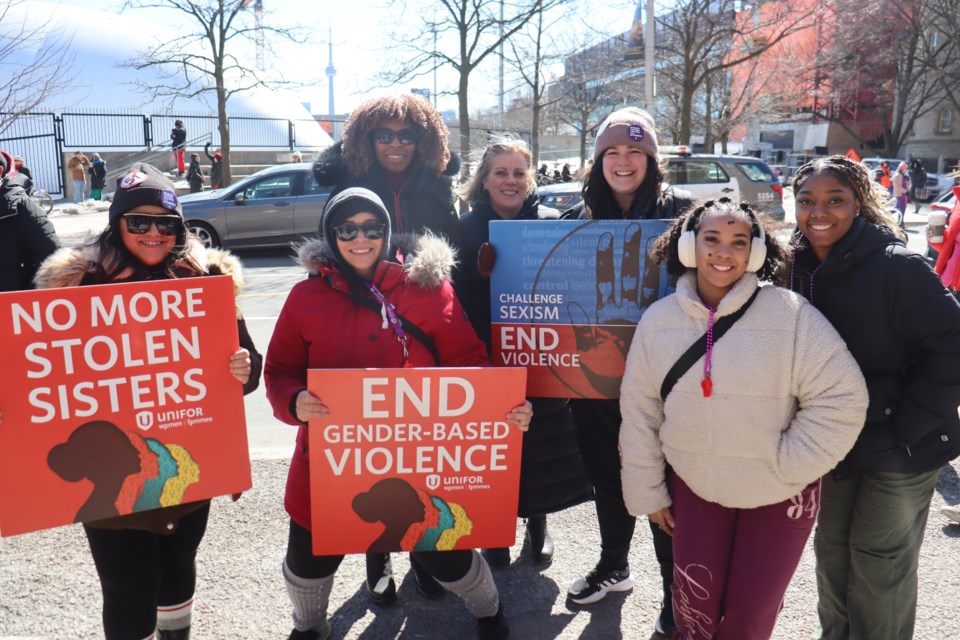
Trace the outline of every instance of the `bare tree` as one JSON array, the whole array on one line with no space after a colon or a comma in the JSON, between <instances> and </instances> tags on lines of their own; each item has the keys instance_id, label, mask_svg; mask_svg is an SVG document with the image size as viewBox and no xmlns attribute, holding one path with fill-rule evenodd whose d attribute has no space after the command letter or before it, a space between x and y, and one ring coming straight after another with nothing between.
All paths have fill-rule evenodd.
<instances>
[{"instance_id":1,"label":"bare tree","mask_svg":"<svg viewBox=\"0 0 960 640\"><path fill-rule=\"evenodd\" d=\"M218 127L223 155L223 185L231 184L230 153L230 134L227 108L229 99L236 94L258 88L289 84L280 77L268 77L243 59L244 42L250 50L255 49L258 39L266 34L296 42L303 41L301 28L255 24L251 0L126 0L123 9L157 8L179 12L191 26L186 32L168 41L154 45L123 65L138 70L155 67L160 73L160 84L139 84L153 98L191 98L212 92L216 96Z\"/></svg>"},{"instance_id":2,"label":"bare tree","mask_svg":"<svg viewBox=\"0 0 960 640\"><path fill-rule=\"evenodd\" d=\"M0 0L0 68L3 72L0 76L0 134L4 131L20 116L38 108L42 104L71 87L72 68L74 60L72 49L72 35L54 34L49 33L43 21L31 22L28 17L26 0Z\"/></svg>"},{"instance_id":3,"label":"bare tree","mask_svg":"<svg viewBox=\"0 0 960 640\"><path fill-rule=\"evenodd\" d=\"M760 56L789 35L813 25L814 5L798 0L786 0L774 3L754 3L749 12L735 10L740 4L739 0L686 0L669 13L656 18L658 30L663 32L662 42L658 39L657 46L660 63L657 69L660 84L665 80L672 83L678 89L677 112L678 125L675 142L689 143L696 101L706 99L703 93L708 83L720 84L719 76L730 69Z\"/></svg>"},{"instance_id":4,"label":"bare tree","mask_svg":"<svg viewBox=\"0 0 960 640\"><path fill-rule=\"evenodd\" d=\"M418 12L423 21L392 34L392 39L396 43L399 62L395 68L386 70L380 77L388 84L407 82L445 66L453 68L458 73L459 131L459 146L461 155L466 159L470 151L469 81L471 73L504 43L511 38L541 11L563 3L567 0L437 0L429 11L418 4ZM458 42L454 54L444 47L434 46L438 39L443 43L450 39ZM463 164L464 177L468 169L468 163ZM404 6L404 0L397 2Z\"/></svg>"}]
</instances>

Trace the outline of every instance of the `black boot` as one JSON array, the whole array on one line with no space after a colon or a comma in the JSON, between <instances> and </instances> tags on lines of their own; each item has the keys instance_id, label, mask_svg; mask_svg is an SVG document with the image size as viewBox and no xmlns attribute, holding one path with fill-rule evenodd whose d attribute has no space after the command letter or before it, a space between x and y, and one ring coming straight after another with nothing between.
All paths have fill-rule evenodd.
<instances>
[{"instance_id":1,"label":"black boot","mask_svg":"<svg viewBox=\"0 0 960 640\"><path fill-rule=\"evenodd\" d=\"M669 588L664 590L664 598L659 616L658 616L655 627L658 633L668 638L672 638L677 629L673 612L672 603L672 594Z\"/></svg>"},{"instance_id":2,"label":"black boot","mask_svg":"<svg viewBox=\"0 0 960 640\"><path fill-rule=\"evenodd\" d=\"M510 548L489 548L482 551L483 556L490 567L495 568L504 568L510 565Z\"/></svg>"},{"instance_id":3,"label":"black boot","mask_svg":"<svg viewBox=\"0 0 960 640\"><path fill-rule=\"evenodd\" d=\"M396 586L392 574L392 570L389 553L366 553L366 569L367 573L366 586L369 596L374 603L380 606L387 606L396 602Z\"/></svg>"},{"instance_id":4,"label":"black boot","mask_svg":"<svg viewBox=\"0 0 960 640\"><path fill-rule=\"evenodd\" d=\"M414 572L415 581L417 589L422 596L428 599L434 599L444 596L445 590L433 576L426 571L416 560L412 552L410 558L411 567Z\"/></svg>"},{"instance_id":5,"label":"black boot","mask_svg":"<svg viewBox=\"0 0 960 640\"><path fill-rule=\"evenodd\" d=\"M503 610L502 603L501 603L496 614L493 616L477 619L478 625L478 636L479 640L502 640L508 638L509 634L509 628Z\"/></svg>"},{"instance_id":6,"label":"black boot","mask_svg":"<svg viewBox=\"0 0 960 640\"><path fill-rule=\"evenodd\" d=\"M189 640L190 636L190 628L189 626L185 628L172 630L166 630L158 629L156 636L157 640Z\"/></svg>"},{"instance_id":7,"label":"black boot","mask_svg":"<svg viewBox=\"0 0 960 640\"><path fill-rule=\"evenodd\" d=\"M532 557L534 561L539 564L547 565L551 563L554 555L554 543L547 530L546 523L546 515L527 518L526 529L526 536L529 543Z\"/></svg>"}]
</instances>

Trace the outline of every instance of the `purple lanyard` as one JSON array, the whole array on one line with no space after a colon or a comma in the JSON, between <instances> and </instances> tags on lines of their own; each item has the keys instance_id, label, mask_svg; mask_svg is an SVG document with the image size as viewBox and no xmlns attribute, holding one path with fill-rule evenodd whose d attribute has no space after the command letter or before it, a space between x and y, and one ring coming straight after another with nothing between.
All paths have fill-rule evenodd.
<instances>
[{"instance_id":1,"label":"purple lanyard","mask_svg":"<svg viewBox=\"0 0 960 640\"><path fill-rule=\"evenodd\" d=\"M383 319L381 327L383 329L391 327L396 335L398 340L401 344L405 362L409 356L407 347L408 337L396 312L395 308L371 282L365 282L368 290L375 300L381 304L381 315Z\"/></svg>"}]
</instances>

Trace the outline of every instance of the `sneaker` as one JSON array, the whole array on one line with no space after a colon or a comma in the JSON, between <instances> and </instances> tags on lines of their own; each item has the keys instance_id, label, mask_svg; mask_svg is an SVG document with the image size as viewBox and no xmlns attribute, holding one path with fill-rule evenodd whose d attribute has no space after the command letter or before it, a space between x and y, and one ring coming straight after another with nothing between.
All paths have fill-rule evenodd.
<instances>
[{"instance_id":1,"label":"sneaker","mask_svg":"<svg viewBox=\"0 0 960 640\"><path fill-rule=\"evenodd\" d=\"M960 505L956 505L952 506L944 506L941 508L941 512L943 515L957 523L960 523Z\"/></svg>"},{"instance_id":2,"label":"sneaker","mask_svg":"<svg viewBox=\"0 0 960 640\"><path fill-rule=\"evenodd\" d=\"M509 628L503 611L502 602L494 616L477 619L478 627L478 636L479 640L502 640L508 638L509 634Z\"/></svg>"},{"instance_id":3,"label":"sneaker","mask_svg":"<svg viewBox=\"0 0 960 640\"><path fill-rule=\"evenodd\" d=\"M592 570L586 577L578 580L568 589L568 599L577 604L592 604L602 599L610 592L621 592L631 590L634 584L628 566L622 569L605 572L601 572L596 569Z\"/></svg>"},{"instance_id":4,"label":"sneaker","mask_svg":"<svg viewBox=\"0 0 960 640\"><path fill-rule=\"evenodd\" d=\"M393 578L389 553L367 553L366 557L367 569L366 588L372 601L379 606L387 606L395 603L397 598L395 582Z\"/></svg>"},{"instance_id":5,"label":"sneaker","mask_svg":"<svg viewBox=\"0 0 960 640\"><path fill-rule=\"evenodd\" d=\"M328 640L332 634L332 630L329 622L324 621L321 627L304 631L294 629L289 636L287 640Z\"/></svg>"}]
</instances>

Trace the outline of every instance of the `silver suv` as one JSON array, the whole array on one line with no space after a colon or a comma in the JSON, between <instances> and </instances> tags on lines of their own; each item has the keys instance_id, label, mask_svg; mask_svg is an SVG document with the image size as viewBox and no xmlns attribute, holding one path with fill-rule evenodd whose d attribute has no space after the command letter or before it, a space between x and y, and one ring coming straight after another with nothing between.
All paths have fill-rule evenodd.
<instances>
[{"instance_id":1,"label":"silver suv","mask_svg":"<svg viewBox=\"0 0 960 640\"><path fill-rule=\"evenodd\" d=\"M784 220L783 188L778 177L762 160L747 156L697 155L683 152L665 156L668 183L688 191L701 200L715 199L724 196L749 203L776 220ZM581 202L581 185L578 181L544 186L538 190L543 204L565 211Z\"/></svg>"}]
</instances>

